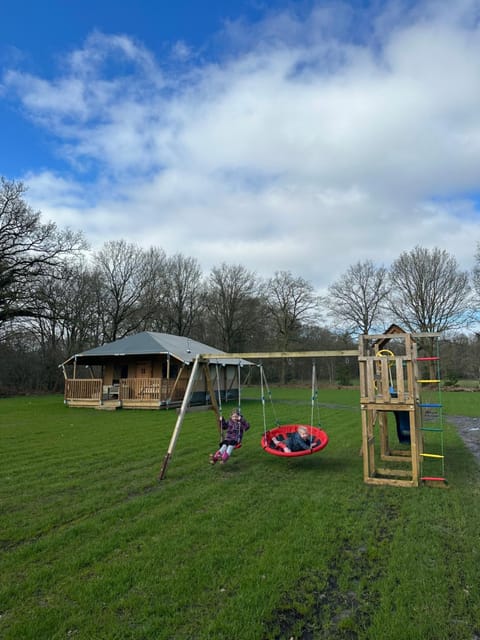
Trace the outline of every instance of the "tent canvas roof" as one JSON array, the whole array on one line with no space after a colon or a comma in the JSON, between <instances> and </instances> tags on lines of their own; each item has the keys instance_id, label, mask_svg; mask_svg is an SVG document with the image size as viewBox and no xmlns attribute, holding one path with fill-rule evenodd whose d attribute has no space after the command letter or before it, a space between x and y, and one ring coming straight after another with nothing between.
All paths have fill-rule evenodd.
<instances>
[{"instance_id":1,"label":"tent canvas roof","mask_svg":"<svg viewBox=\"0 0 480 640\"><path fill-rule=\"evenodd\" d=\"M76 359L80 364L82 360L86 363L109 357L168 354L188 365L200 354L225 354L225 352L189 338L162 333L144 331L103 345L72 356L65 361L64 365L72 362ZM233 364L249 365L253 363L240 359L220 359L218 363L224 365Z\"/></svg>"}]
</instances>

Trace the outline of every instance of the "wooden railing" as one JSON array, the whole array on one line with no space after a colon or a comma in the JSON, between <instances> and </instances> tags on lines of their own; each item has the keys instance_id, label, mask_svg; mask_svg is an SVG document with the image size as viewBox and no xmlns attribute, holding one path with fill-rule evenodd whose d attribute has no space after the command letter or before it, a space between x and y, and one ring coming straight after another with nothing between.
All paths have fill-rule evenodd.
<instances>
[{"instance_id":1,"label":"wooden railing","mask_svg":"<svg viewBox=\"0 0 480 640\"><path fill-rule=\"evenodd\" d=\"M162 400L162 379L158 378L128 378L120 380L120 393L119 398L122 400Z\"/></svg>"},{"instance_id":2,"label":"wooden railing","mask_svg":"<svg viewBox=\"0 0 480 640\"><path fill-rule=\"evenodd\" d=\"M101 379L65 379L65 400L98 400L99 402L109 400L133 400L147 403L152 401L165 402L177 402L182 400L186 389L186 380L171 380L159 378L128 378L119 380L119 384L107 386Z\"/></svg>"},{"instance_id":3,"label":"wooden railing","mask_svg":"<svg viewBox=\"0 0 480 640\"><path fill-rule=\"evenodd\" d=\"M65 379L65 390L64 394L65 400L91 399L100 401L102 396L103 382L101 379Z\"/></svg>"},{"instance_id":4,"label":"wooden railing","mask_svg":"<svg viewBox=\"0 0 480 640\"><path fill-rule=\"evenodd\" d=\"M120 400L157 400L163 402L170 400L174 401L182 399L186 388L186 381L178 381L174 388L174 381L160 378L128 378L120 380ZM173 391L173 397L170 397Z\"/></svg>"},{"instance_id":5,"label":"wooden railing","mask_svg":"<svg viewBox=\"0 0 480 640\"><path fill-rule=\"evenodd\" d=\"M363 356L358 357L360 372L360 388L361 402L377 403L378 404L387 403L398 404L414 402L414 395L413 380L414 380L412 359L405 356L392 356L391 357Z\"/></svg>"}]
</instances>

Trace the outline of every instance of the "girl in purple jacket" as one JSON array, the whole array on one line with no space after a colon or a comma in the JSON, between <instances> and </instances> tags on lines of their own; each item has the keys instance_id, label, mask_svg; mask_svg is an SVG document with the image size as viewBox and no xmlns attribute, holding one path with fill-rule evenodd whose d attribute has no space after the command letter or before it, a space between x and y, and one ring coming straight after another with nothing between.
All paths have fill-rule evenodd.
<instances>
[{"instance_id":1,"label":"girl in purple jacket","mask_svg":"<svg viewBox=\"0 0 480 640\"><path fill-rule=\"evenodd\" d=\"M213 464L220 460L223 465L231 455L235 447L241 443L245 431L249 429L250 425L238 411L233 411L228 421L223 418L220 418L220 422L222 433L222 440L219 448L215 454L210 454L210 463Z\"/></svg>"}]
</instances>

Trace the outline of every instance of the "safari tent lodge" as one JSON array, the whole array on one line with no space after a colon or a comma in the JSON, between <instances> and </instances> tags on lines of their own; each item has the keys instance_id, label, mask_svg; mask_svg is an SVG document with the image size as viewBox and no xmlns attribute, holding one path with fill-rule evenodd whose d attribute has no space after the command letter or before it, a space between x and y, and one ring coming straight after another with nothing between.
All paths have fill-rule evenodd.
<instances>
[{"instance_id":1,"label":"safari tent lodge","mask_svg":"<svg viewBox=\"0 0 480 640\"><path fill-rule=\"evenodd\" d=\"M158 409L179 406L182 402L196 356L202 354L226 354L224 352L189 338L146 331L73 355L60 365L63 370L65 380L64 403L72 407ZM244 360L223 358L217 361L210 359L203 364L203 375L197 374L190 401L190 405L209 405L213 393L223 401L237 399L241 366L252 364Z\"/></svg>"}]
</instances>

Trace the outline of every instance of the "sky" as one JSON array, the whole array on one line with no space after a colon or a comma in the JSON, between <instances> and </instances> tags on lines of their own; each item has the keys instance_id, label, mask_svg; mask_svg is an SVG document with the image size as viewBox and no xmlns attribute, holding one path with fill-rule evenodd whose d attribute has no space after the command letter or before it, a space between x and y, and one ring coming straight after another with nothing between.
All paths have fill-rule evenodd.
<instances>
[{"instance_id":1,"label":"sky","mask_svg":"<svg viewBox=\"0 0 480 640\"><path fill-rule=\"evenodd\" d=\"M145 248L162 247L169 256L178 253L197 259L205 273L222 263L241 264L266 279L282 269L308 281L321 294L355 263L369 260L388 267L400 254L417 246L443 249L455 257L461 270L473 269L480 232L480 0L390 1L270 0L3 0L0 27L0 176L25 183L27 204L60 227L82 230L93 251L107 241L123 239Z\"/></svg>"}]
</instances>

